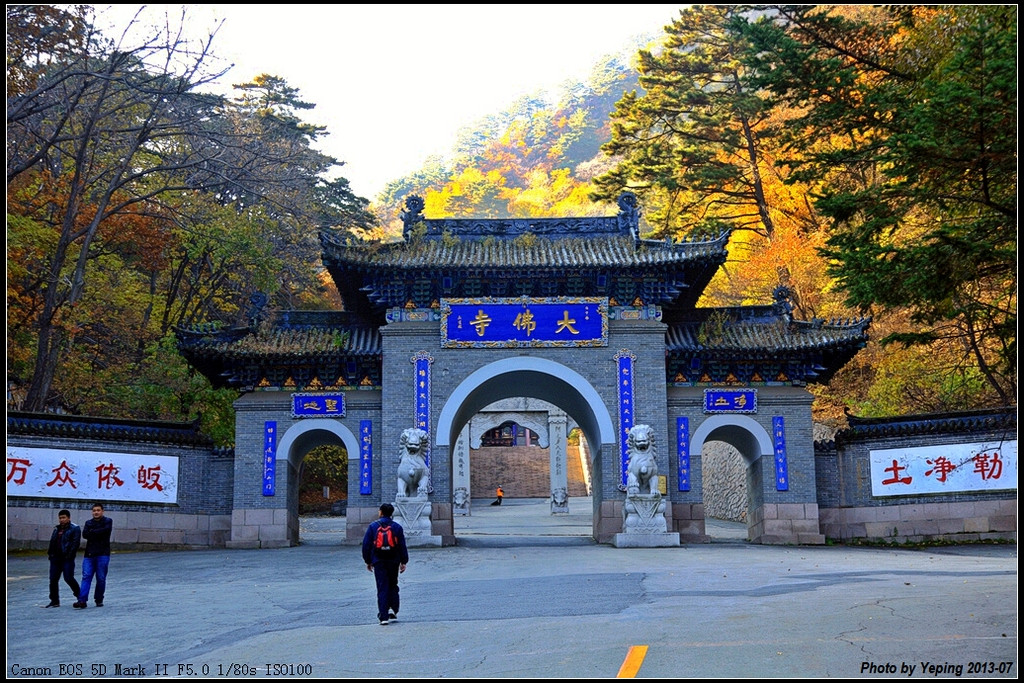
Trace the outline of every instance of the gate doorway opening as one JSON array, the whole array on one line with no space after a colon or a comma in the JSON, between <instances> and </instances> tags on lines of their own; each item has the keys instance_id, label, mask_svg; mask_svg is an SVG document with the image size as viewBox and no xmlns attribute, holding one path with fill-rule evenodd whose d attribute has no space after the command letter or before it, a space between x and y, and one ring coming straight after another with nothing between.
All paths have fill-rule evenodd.
<instances>
[{"instance_id":1,"label":"gate doorway opening","mask_svg":"<svg viewBox=\"0 0 1024 683\"><path fill-rule=\"evenodd\" d=\"M472 417L460 437L465 442L456 448L456 458L466 459L469 471L468 500L454 509L454 529L460 544L539 543L559 537L590 539L593 526L593 505L589 489L590 463L581 459L583 437L579 428L555 405L535 399L518 397L493 403ZM556 501L554 490L564 483L566 500ZM564 472L564 482L551 475L553 465L556 472ZM496 490L500 485L503 495L499 506Z\"/></svg>"},{"instance_id":2,"label":"gate doorway opening","mask_svg":"<svg viewBox=\"0 0 1024 683\"><path fill-rule=\"evenodd\" d=\"M587 380L569 367L546 359L524 356L494 362L471 373L454 390L442 409L438 420L437 446L447 449L451 458L453 515L453 530L457 539L470 536L472 526L483 524L483 511L501 529L515 529L520 536L538 538L551 531L551 527L576 526L581 539L591 543L596 536L597 515L600 505L599 495L570 497L568 482L569 425L579 428L588 447L591 481L597 480L591 490L600 491L601 452L614 450L615 434L610 416L598 393ZM506 489L502 506L491 506L495 491L489 488L483 493L470 489L468 515L460 509L472 484L474 464L470 445L477 446L482 434L509 421L526 426L538 437L538 451L547 445L546 469L549 486L546 497L520 499L509 496L508 481L495 481ZM502 401L518 402L516 416L501 416ZM521 517L515 508L528 506L537 516ZM474 433L474 419L487 428ZM495 414L492 425L479 415ZM516 500L523 501L522 505L513 505Z\"/></svg>"},{"instance_id":3,"label":"gate doorway opening","mask_svg":"<svg viewBox=\"0 0 1024 683\"><path fill-rule=\"evenodd\" d=\"M320 545L329 546L342 545L346 538L348 475L348 453L344 447L332 444L325 444L312 449L302 459L299 470L298 519L298 544L303 545Z\"/></svg>"},{"instance_id":4,"label":"gate doorway opening","mask_svg":"<svg viewBox=\"0 0 1024 683\"><path fill-rule=\"evenodd\" d=\"M287 515L286 536L289 544L337 546L343 545L346 539L348 482L352 474L349 453L358 453L358 442L349 429L338 421L329 419L299 421L283 433L279 444L276 470L286 475L286 509L281 511Z\"/></svg>"},{"instance_id":5,"label":"gate doorway opening","mask_svg":"<svg viewBox=\"0 0 1024 683\"><path fill-rule=\"evenodd\" d=\"M756 537L752 527L758 506L763 504L763 493L758 484L757 468L759 459L767 457L770 463L773 453L773 445L769 434L756 420L744 415L714 415L703 421L692 437L691 448L702 453L701 469L703 485L702 495L717 499L734 498L730 506L718 505L716 514L746 518L740 521L712 517L705 502L705 533L715 540L748 540Z\"/></svg>"},{"instance_id":6,"label":"gate doorway opening","mask_svg":"<svg viewBox=\"0 0 1024 683\"><path fill-rule=\"evenodd\" d=\"M750 518L748 486L748 462L738 450L724 441L709 441L704 444L701 454L702 479L702 495L705 518L705 532L713 542L736 542L749 540L748 522Z\"/></svg>"},{"instance_id":7,"label":"gate doorway opening","mask_svg":"<svg viewBox=\"0 0 1024 683\"><path fill-rule=\"evenodd\" d=\"M327 444L312 449L304 456L300 465L298 510L299 516L343 516L347 506L348 476L348 452L343 446Z\"/></svg>"}]
</instances>

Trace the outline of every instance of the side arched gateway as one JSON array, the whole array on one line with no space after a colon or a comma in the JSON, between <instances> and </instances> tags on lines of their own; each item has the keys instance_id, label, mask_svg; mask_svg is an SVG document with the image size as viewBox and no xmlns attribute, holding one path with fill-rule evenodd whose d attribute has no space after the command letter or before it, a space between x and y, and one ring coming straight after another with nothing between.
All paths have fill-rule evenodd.
<instances>
[{"instance_id":1,"label":"side arched gateway","mask_svg":"<svg viewBox=\"0 0 1024 683\"><path fill-rule=\"evenodd\" d=\"M785 416L771 414L767 425L748 415L711 415L699 422L690 442L690 452L701 453L706 442L722 441L738 450L746 465L747 517L749 539L764 543L819 543L825 540L820 534L814 475L814 453L796 444L792 447L772 434L781 420L785 435ZM803 485L789 475L795 470L800 473L813 473L811 477L798 476ZM762 411L776 413L782 409L762 404Z\"/></svg>"},{"instance_id":2,"label":"side arched gateway","mask_svg":"<svg viewBox=\"0 0 1024 683\"><path fill-rule=\"evenodd\" d=\"M301 464L306 455L319 446L328 445L344 446L350 462L359 454L359 441L346 424L337 419L327 418L316 420L306 420L292 424L281 436L278 445L278 470L283 470L286 476L285 482L279 482L286 489L287 511L287 538L290 545L294 545L300 541L299 518L298 514L301 477Z\"/></svg>"}]
</instances>

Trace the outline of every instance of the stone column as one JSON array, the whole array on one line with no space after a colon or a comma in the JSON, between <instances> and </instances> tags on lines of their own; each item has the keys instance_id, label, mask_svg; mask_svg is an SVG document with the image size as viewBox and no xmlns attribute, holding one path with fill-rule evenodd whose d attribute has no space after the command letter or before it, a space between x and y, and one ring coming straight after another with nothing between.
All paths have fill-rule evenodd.
<instances>
[{"instance_id":1,"label":"stone column","mask_svg":"<svg viewBox=\"0 0 1024 683\"><path fill-rule=\"evenodd\" d=\"M567 435L567 417L565 413L558 409L548 411L548 422L551 493L551 514L568 514Z\"/></svg>"},{"instance_id":2,"label":"stone column","mask_svg":"<svg viewBox=\"0 0 1024 683\"><path fill-rule=\"evenodd\" d=\"M456 442L453 455L452 483L453 487L453 515L461 515L466 516L471 514L471 493L469 433L470 428L468 422L461 432Z\"/></svg>"}]
</instances>

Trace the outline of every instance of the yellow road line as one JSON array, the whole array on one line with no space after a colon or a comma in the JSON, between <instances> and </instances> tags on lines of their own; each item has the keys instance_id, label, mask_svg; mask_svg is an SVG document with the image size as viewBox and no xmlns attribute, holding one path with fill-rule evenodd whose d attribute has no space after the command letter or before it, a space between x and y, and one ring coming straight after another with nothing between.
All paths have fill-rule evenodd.
<instances>
[{"instance_id":1,"label":"yellow road line","mask_svg":"<svg viewBox=\"0 0 1024 683\"><path fill-rule=\"evenodd\" d=\"M616 678L634 678L638 672L642 664L648 649L646 645L631 646Z\"/></svg>"}]
</instances>

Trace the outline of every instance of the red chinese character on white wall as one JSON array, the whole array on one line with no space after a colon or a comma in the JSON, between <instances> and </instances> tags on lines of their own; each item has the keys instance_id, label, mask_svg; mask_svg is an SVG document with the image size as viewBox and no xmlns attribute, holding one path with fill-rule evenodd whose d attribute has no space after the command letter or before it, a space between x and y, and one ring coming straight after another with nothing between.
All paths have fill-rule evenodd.
<instances>
[{"instance_id":1,"label":"red chinese character on white wall","mask_svg":"<svg viewBox=\"0 0 1024 683\"><path fill-rule=\"evenodd\" d=\"M892 466L884 469L885 472L891 472L893 476L889 479L884 480L880 483L884 485L894 484L897 483L909 485L912 481L912 477L908 476L904 477L900 477L900 472L907 468L899 465L897 460L893 458Z\"/></svg>"},{"instance_id":2,"label":"red chinese character on white wall","mask_svg":"<svg viewBox=\"0 0 1024 683\"><path fill-rule=\"evenodd\" d=\"M159 491L163 491L163 487L159 482L161 474L160 470L160 466L150 467L140 466L137 476L138 483L145 489L155 489Z\"/></svg>"},{"instance_id":3,"label":"red chinese character on white wall","mask_svg":"<svg viewBox=\"0 0 1024 683\"><path fill-rule=\"evenodd\" d=\"M977 455L972 458L974 462L974 472L981 474L982 480L997 479L1001 477L1003 467L1003 463L998 450L991 453L982 453Z\"/></svg>"},{"instance_id":4,"label":"red chinese character on white wall","mask_svg":"<svg viewBox=\"0 0 1024 683\"><path fill-rule=\"evenodd\" d=\"M7 478L7 482L12 482L16 485L24 485L27 474L27 467L32 464L28 459L12 458L7 458L8 467Z\"/></svg>"},{"instance_id":5,"label":"red chinese character on white wall","mask_svg":"<svg viewBox=\"0 0 1024 683\"><path fill-rule=\"evenodd\" d=\"M95 468L98 474L97 481L97 487L101 489L105 488L109 489L115 486L122 486L124 482L118 478L119 468L110 463L105 465L101 464Z\"/></svg>"},{"instance_id":6,"label":"red chinese character on white wall","mask_svg":"<svg viewBox=\"0 0 1024 683\"><path fill-rule=\"evenodd\" d=\"M933 469L926 471L924 475L929 476L934 472L938 472L937 480L944 483L946 479L947 474L953 471L957 467L945 457L939 457L934 460L926 460L926 463L933 466Z\"/></svg>"},{"instance_id":7,"label":"red chinese character on white wall","mask_svg":"<svg viewBox=\"0 0 1024 683\"><path fill-rule=\"evenodd\" d=\"M66 460L62 460L61 465L51 470L54 474L54 478L45 485L49 487L54 485L63 486L65 483L70 484L71 487L77 489L77 485L72 478L75 470L67 464Z\"/></svg>"}]
</instances>

